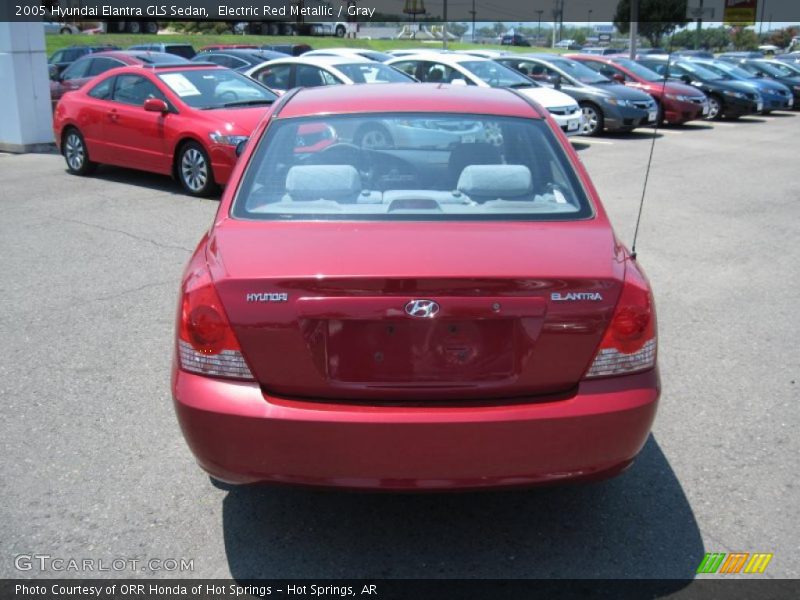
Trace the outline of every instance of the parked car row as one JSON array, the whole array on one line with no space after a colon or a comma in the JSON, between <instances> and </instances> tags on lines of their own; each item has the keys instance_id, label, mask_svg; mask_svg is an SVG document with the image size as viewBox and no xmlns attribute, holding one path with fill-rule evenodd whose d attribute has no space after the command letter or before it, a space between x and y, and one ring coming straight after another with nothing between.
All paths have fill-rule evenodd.
<instances>
[{"instance_id":1,"label":"parked car row","mask_svg":"<svg viewBox=\"0 0 800 600\"><path fill-rule=\"evenodd\" d=\"M565 135L598 135L605 131L627 131L664 122L677 125L701 118L733 118L754 113L798 107L800 72L788 63L730 56L725 60L647 55L634 61L624 57L583 54L570 55L463 52L400 51L392 55L343 48L309 52L297 57L258 48L214 46L191 57L148 49L107 50L85 54L53 79L51 86L57 140L72 173L86 174L98 163L109 163L174 175L190 195L210 195L226 183L242 145L273 102L293 89L362 84L448 84L453 87L502 88L544 109ZM497 131L437 122L403 124L379 118L346 133L348 142L361 149L376 151L402 147L410 139L426 139L436 146L458 143L496 143ZM337 133L312 129L303 131L304 144L310 149L340 142Z\"/></svg>"}]
</instances>

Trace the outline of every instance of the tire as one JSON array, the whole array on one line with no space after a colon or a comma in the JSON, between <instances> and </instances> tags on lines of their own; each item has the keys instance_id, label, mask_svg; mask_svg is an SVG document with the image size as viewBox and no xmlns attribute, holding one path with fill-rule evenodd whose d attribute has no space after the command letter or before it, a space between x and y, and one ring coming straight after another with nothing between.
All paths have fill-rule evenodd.
<instances>
[{"instance_id":1,"label":"tire","mask_svg":"<svg viewBox=\"0 0 800 600\"><path fill-rule=\"evenodd\" d=\"M157 22L150 21L145 23L144 28L145 33L150 34L157 34L159 29L158 24Z\"/></svg>"},{"instance_id":2,"label":"tire","mask_svg":"<svg viewBox=\"0 0 800 600\"><path fill-rule=\"evenodd\" d=\"M176 177L186 192L196 197L207 197L217 192L217 185L214 179L210 159L204 148L198 142L190 141L180 146L176 156Z\"/></svg>"},{"instance_id":3,"label":"tire","mask_svg":"<svg viewBox=\"0 0 800 600\"><path fill-rule=\"evenodd\" d=\"M280 33L280 29L278 25L274 23L269 23L267 27L268 35L273 36L278 36Z\"/></svg>"},{"instance_id":4,"label":"tire","mask_svg":"<svg viewBox=\"0 0 800 600\"><path fill-rule=\"evenodd\" d=\"M336 37L340 38L344 38L346 34L346 29L344 26L340 25L336 27L335 32Z\"/></svg>"},{"instance_id":5,"label":"tire","mask_svg":"<svg viewBox=\"0 0 800 600\"><path fill-rule=\"evenodd\" d=\"M717 120L721 119L722 115L722 108L723 106L721 98L713 94L708 96L709 107L709 111L706 120Z\"/></svg>"},{"instance_id":6,"label":"tire","mask_svg":"<svg viewBox=\"0 0 800 600\"><path fill-rule=\"evenodd\" d=\"M596 105L590 102L583 102L579 104L582 110L585 122L580 134L590 137L598 135L603 132L604 126L604 115L601 109Z\"/></svg>"},{"instance_id":7,"label":"tire","mask_svg":"<svg viewBox=\"0 0 800 600\"><path fill-rule=\"evenodd\" d=\"M97 164L90 160L87 148L82 134L75 128L71 127L64 132L62 142L62 153L66 161L68 173L81 176L88 175L96 169Z\"/></svg>"},{"instance_id":8,"label":"tire","mask_svg":"<svg viewBox=\"0 0 800 600\"><path fill-rule=\"evenodd\" d=\"M62 27L64 28L61 28L59 33L62 35L70 35L73 33L71 29L67 27Z\"/></svg>"},{"instance_id":9,"label":"tire","mask_svg":"<svg viewBox=\"0 0 800 600\"><path fill-rule=\"evenodd\" d=\"M388 129L382 125L375 123L363 126L357 133L355 137L356 145L368 149L385 149L394 147L394 141Z\"/></svg>"},{"instance_id":10,"label":"tire","mask_svg":"<svg viewBox=\"0 0 800 600\"><path fill-rule=\"evenodd\" d=\"M141 33L141 24L138 22L126 22L126 31L131 34L137 34Z\"/></svg>"}]
</instances>

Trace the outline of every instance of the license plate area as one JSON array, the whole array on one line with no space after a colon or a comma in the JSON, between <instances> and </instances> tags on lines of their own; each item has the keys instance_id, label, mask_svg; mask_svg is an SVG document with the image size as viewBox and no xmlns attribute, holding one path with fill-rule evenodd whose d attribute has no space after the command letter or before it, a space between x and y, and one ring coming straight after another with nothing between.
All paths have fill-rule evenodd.
<instances>
[{"instance_id":1,"label":"license plate area","mask_svg":"<svg viewBox=\"0 0 800 600\"><path fill-rule=\"evenodd\" d=\"M515 319L460 320L456 319L416 320L402 318L379 321L339 319L327 320L325 350L328 376L330 380L347 383L390 384L414 386L456 384L506 380L518 373L517 354L519 342L517 331L519 321Z\"/></svg>"}]
</instances>

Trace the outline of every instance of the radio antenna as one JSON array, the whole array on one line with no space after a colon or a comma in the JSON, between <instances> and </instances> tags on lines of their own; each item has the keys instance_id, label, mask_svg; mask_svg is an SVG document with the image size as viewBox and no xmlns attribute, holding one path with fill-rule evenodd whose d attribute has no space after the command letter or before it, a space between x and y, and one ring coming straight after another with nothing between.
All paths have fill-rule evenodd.
<instances>
[{"instance_id":1,"label":"radio antenna","mask_svg":"<svg viewBox=\"0 0 800 600\"><path fill-rule=\"evenodd\" d=\"M645 197L653 158L655 143L658 136L658 132L660 121L663 116L662 112L663 108L663 99L665 94L667 81L669 77L669 73L673 43L674 33L670 35L667 51L667 59L663 76L661 93L662 103L661 107L657 106L657 112L656 121L653 128L653 132L648 160L638 212L633 238L630 255L633 260L637 258L636 246Z\"/></svg>"}]
</instances>

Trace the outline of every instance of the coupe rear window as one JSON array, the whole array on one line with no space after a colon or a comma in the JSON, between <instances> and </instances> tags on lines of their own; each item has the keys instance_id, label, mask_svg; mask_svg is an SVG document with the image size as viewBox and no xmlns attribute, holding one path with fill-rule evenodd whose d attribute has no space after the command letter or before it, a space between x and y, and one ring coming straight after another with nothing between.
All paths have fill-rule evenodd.
<instances>
[{"instance_id":1,"label":"coupe rear window","mask_svg":"<svg viewBox=\"0 0 800 600\"><path fill-rule=\"evenodd\" d=\"M572 220L590 217L593 212L579 181L557 138L542 120L478 115L404 113L400 114L338 115L309 118L275 119L250 159L232 209L234 218L279 220Z\"/></svg>"}]
</instances>

